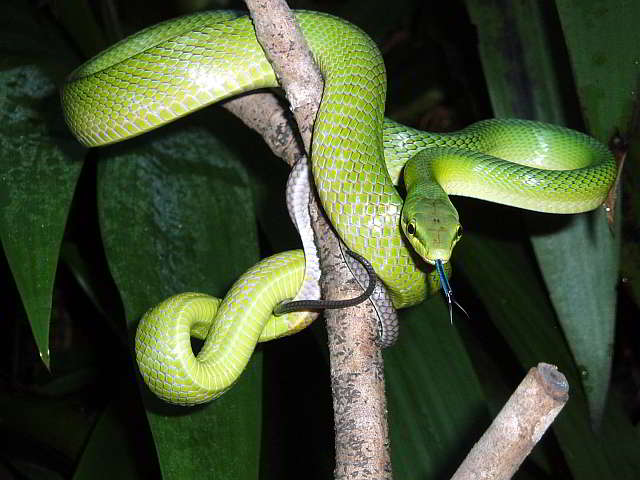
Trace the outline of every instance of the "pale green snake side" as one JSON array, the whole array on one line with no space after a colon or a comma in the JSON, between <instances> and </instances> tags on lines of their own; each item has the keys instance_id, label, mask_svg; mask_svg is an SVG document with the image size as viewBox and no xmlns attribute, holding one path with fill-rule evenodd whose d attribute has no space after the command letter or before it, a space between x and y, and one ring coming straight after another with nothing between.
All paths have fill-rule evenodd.
<instances>
[{"instance_id":1,"label":"pale green snake side","mask_svg":"<svg viewBox=\"0 0 640 480\"><path fill-rule=\"evenodd\" d=\"M400 308L423 301L429 289L425 265L408 246L407 237L427 262L447 261L459 236L459 222L445 192L546 212L569 213L591 210L602 203L617 173L613 157L602 144L578 132L541 123L513 120L488 120L449 135L421 132L383 119L386 84L384 64L375 44L362 31L342 20L321 13L299 12L295 13L325 80L325 90L313 132L312 155L313 176L325 212L346 245L369 260L391 294L395 307ZM61 93L67 123L82 143L89 146L105 145L138 135L217 101L249 90L278 86L275 76L258 43L249 18L233 12L211 12L192 15L153 26L119 43L73 72ZM257 342L298 331L309 323L302 312L276 318L270 315L276 303L295 296L302 280L305 259L300 251L284 253L261 262L240 278L222 302L200 294L185 294L169 299L145 314L137 332L136 347L139 365L146 382L155 393L170 402L185 404L201 403L221 395L240 376ZM393 184L405 162L416 156L406 167L405 183L413 192L405 205ZM189 334L208 338L196 359L190 349Z\"/></svg>"}]
</instances>

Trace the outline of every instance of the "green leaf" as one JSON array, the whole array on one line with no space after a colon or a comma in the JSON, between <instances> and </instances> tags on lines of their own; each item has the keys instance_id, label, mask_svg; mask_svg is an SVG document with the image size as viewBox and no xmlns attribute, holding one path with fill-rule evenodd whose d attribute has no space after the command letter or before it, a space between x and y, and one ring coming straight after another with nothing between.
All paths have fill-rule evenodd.
<instances>
[{"instance_id":1,"label":"green leaf","mask_svg":"<svg viewBox=\"0 0 640 480\"><path fill-rule=\"evenodd\" d=\"M567 222L562 221L563 228L547 233L535 234L532 241L550 296L575 360L581 373L581 380L587 396L592 423L596 426L600 424L607 396L612 359L616 308L619 241L609 229L604 210L574 216ZM555 222L537 217L537 222L529 221L531 227L545 222L547 227Z\"/></svg>"},{"instance_id":2,"label":"green leaf","mask_svg":"<svg viewBox=\"0 0 640 480\"><path fill-rule=\"evenodd\" d=\"M636 26L640 15L640 3L621 0L612 0L605 2L594 0L575 1L563 0L555 0L564 36L582 110L589 132L601 141L606 142L619 129L624 132L629 126L634 105L640 95L638 79L640 72L640 52L638 48L640 41L640 32Z\"/></svg>"},{"instance_id":3,"label":"green leaf","mask_svg":"<svg viewBox=\"0 0 640 480\"><path fill-rule=\"evenodd\" d=\"M42 361L49 367L49 326L51 311L53 286L62 237L75 187L82 165L85 150L67 133L60 109L55 74L68 60L67 51L59 41L52 40L48 25L36 24L27 11L4 4L3 11L14 21L0 29L0 54L2 58L0 74L0 91L8 93L0 97L0 238L29 320ZM52 68L51 52L46 49L54 45L59 47L56 56L59 66ZM26 32L37 32L32 37Z\"/></svg>"},{"instance_id":4,"label":"green leaf","mask_svg":"<svg viewBox=\"0 0 640 480\"><path fill-rule=\"evenodd\" d=\"M102 31L98 25L94 14L87 0L68 0L66 1L52 4L56 16L64 27L66 31L74 40L76 45L82 52L86 58L90 58L108 46Z\"/></svg>"},{"instance_id":5,"label":"green leaf","mask_svg":"<svg viewBox=\"0 0 640 480\"><path fill-rule=\"evenodd\" d=\"M171 294L188 291L200 291L222 297L234 280L258 259L257 238L253 201L246 173L223 145L204 129L178 130L173 126L112 148L99 163L98 202L101 229L110 270L121 294L128 326L132 331L143 312ZM156 399L143 387L145 404L164 478L199 478L214 475L226 478L257 478L261 420L261 354L254 357L236 385L221 398L205 406L188 409L169 406Z\"/></svg>"},{"instance_id":6,"label":"green leaf","mask_svg":"<svg viewBox=\"0 0 640 480\"><path fill-rule=\"evenodd\" d=\"M58 457L68 459L75 459L82 448L91 428L92 419L65 396L60 398L47 396L3 391L0 395L0 409L2 413L2 427L3 449L10 447L6 439L19 438L29 444L39 446L40 450L24 453L35 458ZM8 453L3 452L3 457Z\"/></svg>"},{"instance_id":7,"label":"green leaf","mask_svg":"<svg viewBox=\"0 0 640 480\"><path fill-rule=\"evenodd\" d=\"M453 473L488 423L488 414L485 400L476 374L456 328L450 324L448 311L442 298L435 298L402 313L400 338L395 346L385 351L385 362L394 476L398 478L447 478Z\"/></svg>"},{"instance_id":8,"label":"green leaf","mask_svg":"<svg viewBox=\"0 0 640 480\"><path fill-rule=\"evenodd\" d=\"M73 480L94 479L130 479L153 478L158 476L157 464L149 461L150 442L141 443L140 440L146 441L147 428L144 424L144 415L139 400L131 397L136 386L130 385L121 385L117 397L109 403L98 419L92 431L76 467Z\"/></svg>"},{"instance_id":9,"label":"green leaf","mask_svg":"<svg viewBox=\"0 0 640 480\"><path fill-rule=\"evenodd\" d=\"M124 479L130 479L141 478L135 468L135 444L131 442L113 406L109 405L98 421L79 463L73 478L75 480L104 478L109 479L117 478Z\"/></svg>"},{"instance_id":10,"label":"green leaf","mask_svg":"<svg viewBox=\"0 0 640 480\"><path fill-rule=\"evenodd\" d=\"M640 38L637 22L640 17L640 3L617 0L604 3L591 0L580 2L557 0L556 4L569 55L584 119L592 135L606 143L617 131L627 135L633 113L633 107L637 106L640 69L640 53L638 49ZM585 292L566 300L582 306L583 301L588 301L595 320L582 328L578 319L573 322L572 349L578 363L585 366L588 374L585 383L596 425L605 400L602 385L608 378L611 359L614 331L615 300L621 237L620 221L613 229L613 233L605 232L605 222L602 215L593 219L593 224L583 225L582 230L588 229L593 240L589 242L590 267L596 276L587 280ZM622 206L620 202L622 195L618 195L617 219L621 218ZM594 338L607 345L594 349ZM580 267L574 272L579 276L585 269ZM633 159L628 157L627 162L632 163Z\"/></svg>"},{"instance_id":11,"label":"green leaf","mask_svg":"<svg viewBox=\"0 0 640 480\"><path fill-rule=\"evenodd\" d=\"M595 213L575 215L569 222L529 214L529 229L533 234L531 241L554 306L576 361L586 373L581 379L589 400L591 416L595 424L599 423L605 404L609 384L615 315L619 236L612 236L603 215ZM499 117L514 116L566 124L578 118L575 98L567 98L567 91L571 86L570 70L557 45L559 35L558 26L554 21L554 11L546 4L530 0L511 3L467 1L473 21L479 28L481 56L495 114ZM587 51L582 43L577 48ZM547 228L550 221L556 228Z\"/></svg>"},{"instance_id":12,"label":"green leaf","mask_svg":"<svg viewBox=\"0 0 640 480\"><path fill-rule=\"evenodd\" d=\"M558 65L556 59L557 47L554 43L555 38L549 33L552 27L547 24L548 10L544 3L533 0L525 0L517 2L503 2L499 0L466 0L471 20L478 30L479 51L492 107L497 117L516 117L536 119L562 124L566 123L568 113L565 108L565 93L560 88L558 75L567 73L566 66Z\"/></svg>"},{"instance_id":13,"label":"green leaf","mask_svg":"<svg viewBox=\"0 0 640 480\"><path fill-rule=\"evenodd\" d=\"M32 8L32 3L18 0L6 0L0 4L0 70L8 69L23 65L37 65L48 74L49 78L59 84L78 62L78 60L63 39L63 33L51 22L44 9ZM63 123L52 123L52 128L62 128Z\"/></svg>"}]
</instances>

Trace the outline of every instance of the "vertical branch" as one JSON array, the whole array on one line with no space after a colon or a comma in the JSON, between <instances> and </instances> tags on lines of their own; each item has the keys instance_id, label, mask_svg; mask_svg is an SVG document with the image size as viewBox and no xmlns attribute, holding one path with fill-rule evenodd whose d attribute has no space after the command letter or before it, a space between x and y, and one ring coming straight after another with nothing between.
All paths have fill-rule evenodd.
<instances>
[{"instance_id":1,"label":"vertical branch","mask_svg":"<svg viewBox=\"0 0 640 480\"><path fill-rule=\"evenodd\" d=\"M336 434L336 459L335 478L366 479L391 478L391 470L382 356L377 340L377 316L368 301L358 307L325 312L329 341L331 376ZM294 18L284 0L246 0L256 29L257 37L271 63L291 105L306 151L310 150L313 125L322 94L322 79ZM311 201L311 214L323 272L322 285L323 297L332 299L353 298L362 292L343 261L336 235L328 224L315 197Z\"/></svg>"},{"instance_id":2,"label":"vertical branch","mask_svg":"<svg viewBox=\"0 0 640 480\"><path fill-rule=\"evenodd\" d=\"M381 349L377 341L377 316L370 302L365 302L354 307L338 310L325 311L330 356L331 380L334 411L336 464L335 479L391 479L392 475L384 377L384 367ZM311 204L311 216L318 245L323 276L323 290L329 298L352 298L362 291L345 264L341 254L337 238L324 219L317 202Z\"/></svg>"},{"instance_id":3,"label":"vertical branch","mask_svg":"<svg viewBox=\"0 0 640 480\"><path fill-rule=\"evenodd\" d=\"M284 0L245 0L251 15L258 40L271 64L280 84L284 90L295 118L306 152L310 151L314 121L322 97L323 85L323 79L293 14Z\"/></svg>"}]
</instances>

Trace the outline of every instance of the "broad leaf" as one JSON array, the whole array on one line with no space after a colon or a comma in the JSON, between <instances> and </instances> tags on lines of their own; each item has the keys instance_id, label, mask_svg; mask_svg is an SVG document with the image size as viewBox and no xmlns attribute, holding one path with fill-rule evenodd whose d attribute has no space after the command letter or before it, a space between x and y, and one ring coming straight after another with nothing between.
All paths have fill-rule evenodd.
<instances>
[{"instance_id":1,"label":"broad leaf","mask_svg":"<svg viewBox=\"0 0 640 480\"><path fill-rule=\"evenodd\" d=\"M201 291L221 297L236 278L257 260L257 238L253 202L246 174L220 142L204 129L177 130L166 128L106 151L100 163L98 179L98 196L100 223L109 266L120 291L131 333L143 312L170 295L187 291ZM164 478L202 478L213 474L226 478L257 478L261 420L261 355L255 356L237 384L221 398L205 406L196 408L173 408L158 401L143 387L145 403Z\"/></svg>"},{"instance_id":2,"label":"broad leaf","mask_svg":"<svg viewBox=\"0 0 640 480\"><path fill-rule=\"evenodd\" d=\"M138 398L132 398L136 393L136 385L115 383L119 388L115 398L106 407L97 420L87 441L74 473L73 480L93 479L126 479L155 478L159 476L158 467L156 463L149 460L153 454L151 443L147 441L148 437L148 428L145 424L144 410ZM121 375L121 381L127 381L126 375Z\"/></svg>"},{"instance_id":3,"label":"broad leaf","mask_svg":"<svg viewBox=\"0 0 640 480\"><path fill-rule=\"evenodd\" d=\"M50 26L44 22L38 24L32 12L7 4L2 6L0 36L0 99L0 238L23 303L42 360L49 368L49 325L51 313L53 287L61 242L77 179L83 164L84 150L67 132L62 118L56 82L59 74L71 57L64 45L51 34ZM51 60L58 57L57 66Z\"/></svg>"},{"instance_id":4,"label":"broad leaf","mask_svg":"<svg viewBox=\"0 0 640 480\"><path fill-rule=\"evenodd\" d=\"M637 123L638 93L640 70L640 57L638 53L640 34L637 25L640 15L640 3L617 0L604 3L592 0L577 3L564 0L557 0L556 4L566 43L584 119L590 133L603 142L607 142L617 133L623 134L628 142L637 141ZM588 377L586 384L597 390L589 397L602 396L600 382L604 382L604 363L612 357L614 326L612 319L615 314L615 302L609 301L600 304L601 319L574 335L581 343L572 347L578 363L585 366ZM591 268L599 275L588 292L592 294L591 303L605 300L604 295L615 299L620 251L622 204L622 192L618 192L618 202L615 207L617 222L607 236L603 231L604 220L598 219L595 228L590 224L591 237L597 237L591 248ZM630 152L623 175L634 171L627 166L637 164L638 154L637 149ZM602 347L591 353L593 338L598 338L607 347L605 352ZM598 421L596 408L604 402L604 398L596 398L591 404ZM572 297L573 302L580 303L583 297ZM593 362L593 357L600 360L600 365ZM593 305L591 310L598 312L598 306Z\"/></svg>"}]
</instances>

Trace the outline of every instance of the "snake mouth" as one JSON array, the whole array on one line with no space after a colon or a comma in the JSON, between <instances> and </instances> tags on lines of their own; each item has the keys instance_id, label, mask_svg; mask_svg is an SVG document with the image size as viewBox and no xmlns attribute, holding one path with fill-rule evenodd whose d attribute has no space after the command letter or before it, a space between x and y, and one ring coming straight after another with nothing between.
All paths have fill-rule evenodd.
<instances>
[{"instance_id":1,"label":"snake mouth","mask_svg":"<svg viewBox=\"0 0 640 480\"><path fill-rule=\"evenodd\" d=\"M451 290L449 284L447 275L444 269L444 265L446 262L441 259L436 259L432 264L434 265L437 271L440 278L441 284L445 294L448 295Z\"/></svg>"},{"instance_id":2,"label":"snake mouth","mask_svg":"<svg viewBox=\"0 0 640 480\"><path fill-rule=\"evenodd\" d=\"M449 263L451 258L450 256L444 257L438 257L434 258L429 256L424 255L424 256L419 254L422 260L429 265L433 267L437 270L439 263L442 267L442 268Z\"/></svg>"},{"instance_id":3,"label":"snake mouth","mask_svg":"<svg viewBox=\"0 0 640 480\"><path fill-rule=\"evenodd\" d=\"M443 265L441 266L446 265L449 261L449 259L445 260L442 258L438 258L432 259L424 257L423 260L430 265L431 265L437 268L437 264Z\"/></svg>"}]
</instances>

